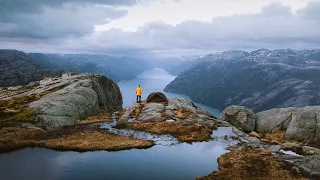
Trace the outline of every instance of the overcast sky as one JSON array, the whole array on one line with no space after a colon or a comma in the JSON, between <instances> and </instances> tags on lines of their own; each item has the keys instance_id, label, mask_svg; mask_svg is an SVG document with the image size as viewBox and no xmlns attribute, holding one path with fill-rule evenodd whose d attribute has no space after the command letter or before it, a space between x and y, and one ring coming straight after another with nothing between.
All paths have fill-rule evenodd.
<instances>
[{"instance_id":1,"label":"overcast sky","mask_svg":"<svg viewBox=\"0 0 320 180\"><path fill-rule=\"evenodd\" d=\"M233 49L248 50L263 48L273 49L278 48L320 48L320 1L316 0L0 0L0 48L16 49L33 52L99 53L113 55L155 57L195 54L202 54Z\"/></svg>"}]
</instances>

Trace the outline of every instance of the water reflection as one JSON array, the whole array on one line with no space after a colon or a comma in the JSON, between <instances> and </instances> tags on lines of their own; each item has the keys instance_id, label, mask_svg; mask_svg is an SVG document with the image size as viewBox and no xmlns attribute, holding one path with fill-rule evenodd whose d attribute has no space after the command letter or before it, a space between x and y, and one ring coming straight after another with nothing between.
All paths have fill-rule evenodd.
<instances>
[{"instance_id":1,"label":"water reflection","mask_svg":"<svg viewBox=\"0 0 320 180\"><path fill-rule=\"evenodd\" d=\"M141 180L144 179L193 179L199 175L205 175L218 168L216 160L221 154L228 152L223 148L227 145L221 142L213 141L212 142L187 144L185 143L172 146L155 146L146 150L136 150L138 149L116 152L107 152L103 151L82 153L72 152L60 152L43 149L32 149L30 148L4 155L0 155L0 173L3 179L137 179Z\"/></svg>"}]
</instances>

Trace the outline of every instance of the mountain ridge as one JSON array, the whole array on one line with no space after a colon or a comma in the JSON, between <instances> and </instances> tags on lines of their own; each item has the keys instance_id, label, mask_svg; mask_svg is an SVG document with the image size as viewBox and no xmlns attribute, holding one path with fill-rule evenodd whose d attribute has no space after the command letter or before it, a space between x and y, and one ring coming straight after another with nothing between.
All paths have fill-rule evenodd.
<instances>
[{"instance_id":1,"label":"mountain ridge","mask_svg":"<svg viewBox=\"0 0 320 180\"><path fill-rule=\"evenodd\" d=\"M166 86L165 91L169 92L185 94L195 101L220 109L235 104L242 105L259 111L276 107L302 106L315 105L320 103L319 85L320 81L320 50L284 50L286 49L270 50L261 49L252 52L238 51L229 51L218 53L210 54L202 58L191 68L182 73L172 82Z\"/></svg>"}]
</instances>

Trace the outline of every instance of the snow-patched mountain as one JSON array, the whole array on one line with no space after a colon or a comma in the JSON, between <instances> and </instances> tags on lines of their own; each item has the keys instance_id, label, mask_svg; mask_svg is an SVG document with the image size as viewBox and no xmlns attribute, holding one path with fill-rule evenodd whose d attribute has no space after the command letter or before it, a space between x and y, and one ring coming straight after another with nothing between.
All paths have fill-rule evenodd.
<instances>
[{"instance_id":1,"label":"snow-patched mountain","mask_svg":"<svg viewBox=\"0 0 320 180\"><path fill-rule=\"evenodd\" d=\"M301 50L281 49L273 50L261 49L252 52L238 51L229 51L218 53L208 55L198 60L196 64L181 74L165 88L165 91L184 94L190 96L194 101L203 103L213 107L222 109L226 106L235 104L245 106L259 111L279 107L318 105L320 104L320 50Z\"/></svg>"}]
</instances>

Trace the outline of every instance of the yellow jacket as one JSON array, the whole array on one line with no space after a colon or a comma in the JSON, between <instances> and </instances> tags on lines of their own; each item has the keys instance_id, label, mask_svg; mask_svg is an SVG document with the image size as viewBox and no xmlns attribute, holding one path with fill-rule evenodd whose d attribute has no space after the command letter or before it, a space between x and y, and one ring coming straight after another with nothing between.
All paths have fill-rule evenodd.
<instances>
[{"instance_id":1,"label":"yellow jacket","mask_svg":"<svg viewBox=\"0 0 320 180\"><path fill-rule=\"evenodd\" d=\"M140 88L139 85L136 89L136 95L137 95L141 96L142 92L141 86Z\"/></svg>"}]
</instances>

